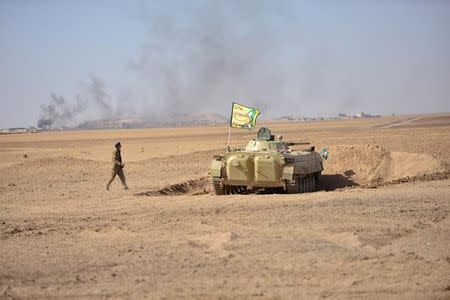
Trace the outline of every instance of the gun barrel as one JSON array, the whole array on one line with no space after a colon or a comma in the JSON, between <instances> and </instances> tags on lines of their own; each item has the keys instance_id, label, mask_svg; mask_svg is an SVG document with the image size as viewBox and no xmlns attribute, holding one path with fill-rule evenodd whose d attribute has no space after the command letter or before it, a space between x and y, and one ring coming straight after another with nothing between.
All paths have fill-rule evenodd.
<instances>
[{"instance_id":1,"label":"gun barrel","mask_svg":"<svg viewBox=\"0 0 450 300\"><path fill-rule=\"evenodd\" d=\"M287 142L288 147L289 146L302 145L308 145L311 143L309 142Z\"/></svg>"}]
</instances>

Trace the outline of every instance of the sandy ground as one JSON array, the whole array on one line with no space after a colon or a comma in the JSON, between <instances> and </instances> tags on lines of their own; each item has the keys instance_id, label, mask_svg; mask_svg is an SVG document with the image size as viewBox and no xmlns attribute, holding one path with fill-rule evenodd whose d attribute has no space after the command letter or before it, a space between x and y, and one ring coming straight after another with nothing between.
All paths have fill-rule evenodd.
<instances>
[{"instance_id":1,"label":"sandy ground","mask_svg":"<svg viewBox=\"0 0 450 300\"><path fill-rule=\"evenodd\" d=\"M308 141L320 148L327 147L330 152L319 192L307 194L261 194L216 196L211 193L208 171L213 155L224 151L227 135L226 127L62 132L0 136L0 298L48 298L52 297L113 298L277 299L354 298L450 299L450 116L446 115L392 117L376 119L270 124L273 131L284 134L285 140ZM122 140L126 174L131 190L122 190L118 180L114 182L111 191L104 189L111 170L112 144L118 139ZM232 146L242 145L256 133L235 130L232 137Z\"/></svg>"}]
</instances>

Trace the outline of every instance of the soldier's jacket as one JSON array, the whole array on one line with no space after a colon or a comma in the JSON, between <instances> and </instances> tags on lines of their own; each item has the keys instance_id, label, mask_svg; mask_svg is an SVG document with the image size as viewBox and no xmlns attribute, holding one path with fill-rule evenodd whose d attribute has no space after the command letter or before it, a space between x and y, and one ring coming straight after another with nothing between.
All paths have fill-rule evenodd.
<instances>
[{"instance_id":1,"label":"soldier's jacket","mask_svg":"<svg viewBox=\"0 0 450 300\"><path fill-rule=\"evenodd\" d=\"M120 150L116 149L113 152L112 158L113 164L113 168L116 169L121 168L122 166L122 161L121 154Z\"/></svg>"}]
</instances>

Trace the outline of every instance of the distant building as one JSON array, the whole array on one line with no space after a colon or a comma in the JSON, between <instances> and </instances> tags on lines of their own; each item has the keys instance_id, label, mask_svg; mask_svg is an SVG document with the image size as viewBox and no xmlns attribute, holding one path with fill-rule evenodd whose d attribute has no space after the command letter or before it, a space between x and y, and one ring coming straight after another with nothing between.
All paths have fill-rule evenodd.
<instances>
[{"instance_id":1,"label":"distant building","mask_svg":"<svg viewBox=\"0 0 450 300\"><path fill-rule=\"evenodd\" d=\"M21 134L26 133L31 131L27 128L9 128L7 129L1 129L0 133L3 134Z\"/></svg>"},{"instance_id":2,"label":"distant building","mask_svg":"<svg viewBox=\"0 0 450 300\"><path fill-rule=\"evenodd\" d=\"M362 113L351 115L347 115L343 113L339 113L338 116L339 118L344 119L349 119L366 118L378 118L382 116L378 115L375 115L367 114L363 112L360 112Z\"/></svg>"}]
</instances>

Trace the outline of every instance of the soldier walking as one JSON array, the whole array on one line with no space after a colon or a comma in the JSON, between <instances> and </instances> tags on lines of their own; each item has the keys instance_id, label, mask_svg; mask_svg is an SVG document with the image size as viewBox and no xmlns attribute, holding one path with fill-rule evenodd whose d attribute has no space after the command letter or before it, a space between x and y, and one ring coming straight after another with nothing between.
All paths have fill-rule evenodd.
<instances>
[{"instance_id":1,"label":"soldier walking","mask_svg":"<svg viewBox=\"0 0 450 300\"><path fill-rule=\"evenodd\" d=\"M115 179L116 175L118 175L125 190L129 188L128 187L126 183L125 176L123 171L124 165L122 161L121 152L121 144L122 143L118 142L115 145L115 149L112 156L113 166L112 171L111 178L107 184L106 189L109 190L111 184L114 179Z\"/></svg>"}]
</instances>

